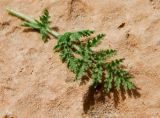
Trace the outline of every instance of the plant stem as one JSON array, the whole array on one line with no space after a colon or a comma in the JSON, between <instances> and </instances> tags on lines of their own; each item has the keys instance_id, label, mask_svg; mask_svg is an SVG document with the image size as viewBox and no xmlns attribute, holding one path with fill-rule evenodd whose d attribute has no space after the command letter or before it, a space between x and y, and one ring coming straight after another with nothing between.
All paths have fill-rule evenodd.
<instances>
[{"instance_id":1,"label":"plant stem","mask_svg":"<svg viewBox=\"0 0 160 118\"><path fill-rule=\"evenodd\" d=\"M53 36L57 38L58 38L60 34L58 32L48 29L48 32Z\"/></svg>"},{"instance_id":2,"label":"plant stem","mask_svg":"<svg viewBox=\"0 0 160 118\"><path fill-rule=\"evenodd\" d=\"M28 22L34 22L36 21L32 18L21 13L9 8L6 8L6 9L8 12L9 13L12 15L22 19Z\"/></svg>"},{"instance_id":3,"label":"plant stem","mask_svg":"<svg viewBox=\"0 0 160 118\"><path fill-rule=\"evenodd\" d=\"M12 15L22 19L28 22L35 23L37 22L32 18L26 15L16 11L10 8L6 8L6 9L8 12L9 13ZM50 30L51 29L47 29L50 34L55 37L56 37L57 39L60 34L58 32Z\"/></svg>"}]
</instances>

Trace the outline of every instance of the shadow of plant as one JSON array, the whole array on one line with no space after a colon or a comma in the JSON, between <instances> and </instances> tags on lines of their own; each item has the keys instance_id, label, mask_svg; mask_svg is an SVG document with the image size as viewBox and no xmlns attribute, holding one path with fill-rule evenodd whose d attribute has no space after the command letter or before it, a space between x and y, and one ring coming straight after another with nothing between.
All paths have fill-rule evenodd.
<instances>
[{"instance_id":1,"label":"shadow of plant","mask_svg":"<svg viewBox=\"0 0 160 118\"><path fill-rule=\"evenodd\" d=\"M124 100L126 99L126 95L127 95L132 98L133 96L135 99L140 97L141 96L139 92L140 89L138 87L134 87L136 88L131 90L126 90L122 88L119 91L115 89L113 89L108 93L105 92L103 86L104 85L101 85L96 88L96 89L92 86L90 86L88 90L85 94L83 98L83 110L85 114L88 113L88 112L92 106L93 107L97 102L105 103L106 99L106 97L110 98L110 99L112 98L111 95L112 94L114 102L114 105L116 109L117 107L120 102L120 97L123 101Z\"/></svg>"}]
</instances>

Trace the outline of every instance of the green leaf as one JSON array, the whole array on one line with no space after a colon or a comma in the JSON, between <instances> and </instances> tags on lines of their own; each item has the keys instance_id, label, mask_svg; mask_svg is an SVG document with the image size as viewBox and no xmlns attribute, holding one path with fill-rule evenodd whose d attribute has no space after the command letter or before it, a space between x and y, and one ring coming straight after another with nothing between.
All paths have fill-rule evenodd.
<instances>
[{"instance_id":1,"label":"green leaf","mask_svg":"<svg viewBox=\"0 0 160 118\"><path fill-rule=\"evenodd\" d=\"M49 33L48 30L52 28L50 28L50 23L51 23L49 14L48 10L45 9L42 15L43 16L40 16L39 20L35 20L35 22L26 22L21 25L27 27L40 31L39 32L41 33L42 39L44 42L47 42L49 37Z\"/></svg>"},{"instance_id":2,"label":"green leaf","mask_svg":"<svg viewBox=\"0 0 160 118\"><path fill-rule=\"evenodd\" d=\"M81 30L83 31L78 31L78 34L82 36L80 37L84 36L82 37L87 37L92 35L94 32L93 30Z\"/></svg>"},{"instance_id":3,"label":"green leaf","mask_svg":"<svg viewBox=\"0 0 160 118\"><path fill-rule=\"evenodd\" d=\"M96 65L92 70L92 74L91 78L93 79L93 85L95 88L102 82L103 70L102 66L98 65Z\"/></svg>"},{"instance_id":4,"label":"green leaf","mask_svg":"<svg viewBox=\"0 0 160 118\"><path fill-rule=\"evenodd\" d=\"M45 9L42 16L40 16L40 20L41 22L40 23L46 26L49 26L51 22L50 19L49 13L47 9Z\"/></svg>"},{"instance_id":5,"label":"green leaf","mask_svg":"<svg viewBox=\"0 0 160 118\"><path fill-rule=\"evenodd\" d=\"M113 80L113 77L111 73L106 77L106 78L104 82L104 87L107 92L108 92L112 89L113 85L112 87Z\"/></svg>"},{"instance_id":6,"label":"green leaf","mask_svg":"<svg viewBox=\"0 0 160 118\"><path fill-rule=\"evenodd\" d=\"M96 37L95 38L91 38L86 42L82 42L81 38L90 36L93 32L88 30L82 30L84 31L74 32L67 32L60 36L57 45L53 48L56 50L60 52L61 59L65 62L66 62L69 69L76 74L76 79L78 80L82 79L83 76L88 76L89 72L91 74L91 78L93 81L93 86L96 88L98 85L103 83L105 88L106 92L109 92L112 88L116 88L118 90L122 87L126 89L131 89L135 86L134 85L130 80L131 76L127 71L122 68L122 63L124 59L117 59L113 60L110 62L106 62L108 58L112 57L112 56L116 55L117 51L112 49L102 50L97 52L93 51L91 47L97 46L105 36L104 34L100 34ZM107 76L106 77L103 81L103 75Z\"/></svg>"},{"instance_id":7,"label":"green leaf","mask_svg":"<svg viewBox=\"0 0 160 118\"><path fill-rule=\"evenodd\" d=\"M127 82L127 89L129 89L130 90L135 88L135 85L131 82Z\"/></svg>"},{"instance_id":8,"label":"green leaf","mask_svg":"<svg viewBox=\"0 0 160 118\"><path fill-rule=\"evenodd\" d=\"M71 41L74 41L79 40L80 42L80 38L85 37L87 37L94 33L94 31L88 30L84 30L77 32L73 32L70 36Z\"/></svg>"},{"instance_id":9,"label":"green leaf","mask_svg":"<svg viewBox=\"0 0 160 118\"><path fill-rule=\"evenodd\" d=\"M84 75L87 75L87 71L89 67L84 63L82 61L82 63L78 70L76 74L76 78L77 80L81 79Z\"/></svg>"},{"instance_id":10,"label":"green leaf","mask_svg":"<svg viewBox=\"0 0 160 118\"><path fill-rule=\"evenodd\" d=\"M105 36L105 34L100 34L95 37L95 38L88 40L87 45L87 47L94 47L98 45L100 43L101 39L102 41Z\"/></svg>"},{"instance_id":11,"label":"green leaf","mask_svg":"<svg viewBox=\"0 0 160 118\"><path fill-rule=\"evenodd\" d=\"M108 57L113 57L116 53L116 51L111 49L105 50L100 51L96 52L92 50L92 47L96 47L103 40L105 35L104 34L100 34L93 38L89 37L95 32L91 30L84 30L76 32L67 32L62 35L57 34L56 32L52 32L51 29L50 25L51 23L49 13L47 10L44 10L42 16L40 16L39 20L35 20L27 16L10 9L7 10L12 14L27 21L29 21L23 24L23 26L31 28L37 30L41 33L43 41L45 42L47 41L49 37L49 33L50 33L57 38L58 38L58 42L54 48L56 51L60 52L60 56L63 62L67 63L68 68L73 72L76 74L76 78L81 80L83 76L92 75L90 76L93 82L93 86L96 88L99 85L104 85L106 92L109 92L114 88L118 90L122 87L127 90L131 90L131 89L135 88L135 84L130 80L133 78L131 74L126 70L123 68L122 63L124 59L113 59L112 61L108 62ZM86 41L82 39L87 38L87 41Z\"/></svg>"},{"instance_id":12,"label":"green leaf","mask_svg":"<svg viewBox=\"0 0 160 118\"><path fill-rule=\"evenodd\" d=\"M115 80L115 85L118 90L119 90L121 85L121 80L123 79L119 78L115 78L114 82Z\"/></svg>"},{"instance_id":13,"label":"green leaf","mask_svg":"<svg viewBox=\"0 0 160 118\"><path fill-rule=\"evenodd\" d=\"M98 52L94 54L95 59L100 61L104 61L106 58L111 57L115 55L116 55L117 51L112 49L107 49L109 50L103 50Z\"/></svg>"}]
</instances>

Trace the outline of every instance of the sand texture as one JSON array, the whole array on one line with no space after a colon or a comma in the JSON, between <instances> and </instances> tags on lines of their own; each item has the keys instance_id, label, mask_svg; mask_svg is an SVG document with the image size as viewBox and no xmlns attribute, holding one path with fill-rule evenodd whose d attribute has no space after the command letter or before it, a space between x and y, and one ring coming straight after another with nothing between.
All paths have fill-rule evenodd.
<instances>
[{"instance_id":1,"label":"sand texture","mask_svg":"<svg viewBox=\"0 0 160 118\"><path fill-rule=\"evenodd\" d=\"M160 0L0 0L0 118L160 118ZM68 70L66 64L61 62L58 53L53 52L53 47L57 41L53 36L47 43L44 44L39 33L20 26L23 21L8 14L5 10L6 7L10 7L21 12L29 15L37 19L42 12L46 7L49 11L51 16L53 28L60 33L63 33L67 31L77 31L83 29L89 29L96 30L97 33L105 33L106 37L98 47L100 49L105 49L109 47L118 50L118 57L125 57L124 66L135 76L134 81L139 89L136 93L130 97L129 94L111 93L110 96L102 96L99 92L95 93L89 88L89 82L84 83L76 82L74 80L74 74Z\"/></svg>"}]
</instances>

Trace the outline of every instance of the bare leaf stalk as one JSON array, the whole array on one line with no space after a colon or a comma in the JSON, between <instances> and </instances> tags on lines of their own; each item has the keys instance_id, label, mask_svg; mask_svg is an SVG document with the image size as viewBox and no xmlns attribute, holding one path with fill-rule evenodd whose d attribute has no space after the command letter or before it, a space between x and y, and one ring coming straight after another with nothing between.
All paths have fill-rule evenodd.
<instances>
[{"instance_id":1,"label":"bare leaf stalk","mask_svg":"<svg viewBox=\"0 0 160 118\"><path fill-rule=\"evenodd\" d=\"M9 13L12 15L22 19L26 21L31 23L35 23L36 21L31 17L19 12L14 10L10 8L6 8L6 9L8 12ZM55 37L56 37L57 39L60 34L57 32L50 29L47 29L50 34Z\"/></svg>"}]
</instances>

